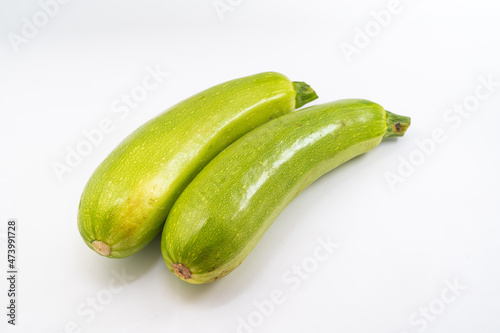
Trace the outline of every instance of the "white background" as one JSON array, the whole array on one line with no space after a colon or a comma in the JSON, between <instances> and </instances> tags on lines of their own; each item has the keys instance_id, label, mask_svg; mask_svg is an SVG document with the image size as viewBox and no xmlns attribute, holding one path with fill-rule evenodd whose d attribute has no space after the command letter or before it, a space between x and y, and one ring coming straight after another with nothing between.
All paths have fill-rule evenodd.
<instances>
[{"instance_id":1,"label":"white background","mask_svg":"<svg viewBox=\"0 0 500 333\"><path fill-rule=\"evenodd\" d=\"M390 1L223 0L230 10L218 13L212 0L186 1L74 0L62 5L46 23L37 0L0 1L0 134L1 240L0 269L6 271L5 231L8 218L19 220L18 326L12 327L6 323L7 285L3 272L0 280L1 332L236 332L242 320L249 325L240 332L382 332L386 333L443 332L499 332L500 296L498 256L500 252L499 159L500 86L482 87L481 78L500 82L500 5L498 1L403 0L382 28L371 13L390 8ZM294 80L309 82L321 97L312 104L350 97L371 99L394 112L412 117L412 125L404 138L389 142L322 177L288 206L244 263L226 278L208 285L192 286L172 275L161 258L159 238L136 256L116 261L100 257L85 246L77 230L76 216L80 193L92 172L118 143L141 124L173 104L201 90L227 80L269 70L281 72ZM65 163L67 149L74 149L86 139L82 133L94 129L107 117L114 127L70 172L57 179L53 163ZM140 86L149 66L168 73L159 86L125 116L114 112L113 104ZM314 267L314 248L329 237L339 245L326 259ZM282 276L305 261L310 272L297 289ZM261 315L254 303L267 304L274 289L284 291L284 301ZM109 286L122 269L135 280L111 292ZM40 27L23 37L23 27L36 16ZM445 141L428 143L434 131L441 131ZM358 52L348 58L341 49L350 43ZM453 105L464 108L463 116L453 113ZM448 284L456 283L463 289L451 291ZM12 43L13 36L26 39L20 44ZM367 29L371 36L364 40L360 32ZM426 154L416 143L426 141ZM390 186L388 174L398 181ZM476 89L483 94L481 100L475 97Z\"/></svg>"}]
</instances>

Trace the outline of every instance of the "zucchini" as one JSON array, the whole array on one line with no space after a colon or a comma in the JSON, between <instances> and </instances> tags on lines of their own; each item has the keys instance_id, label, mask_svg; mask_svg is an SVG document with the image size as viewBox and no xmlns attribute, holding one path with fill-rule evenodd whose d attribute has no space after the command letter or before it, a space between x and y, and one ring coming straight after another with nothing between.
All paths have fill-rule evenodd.
<instances>
[{"instance_id":1,"label":"zucchini","mask_svg":"<svg viewBox=\"0 0 500 333\"><path fill-rule=\"evenodd\" d=\"M375 148L385 137L402 136L410 124L410 118L396 115L386 111L378 104L365 100L342 100L335 102L309 107L273 120L245 135L222 152L207 165L186 188L173 206L165 224L162 236L162 254L169 269L182 279L193 284L207 283L223 277L235 269L247 256L280 213L300 192L322 175L354 157Z\"/></svg>"},{"instance_id":2,"label":"zucchini","mask_svg":"<svg viewBox=\"0 0 500 333\"><path fill-rule=\"evenodd\" d=\"M208 89L181 102L143 125L126 138L102 163L95 171L86 185L81 198L78 213L78 229L87 246L101 255L113 258L127 257L137 252L151 241L161 230L171 207L181 192L203 167L222 150L246 133L271 119L284 115L317 98L315 92L304 82L292 82L282 74L267 72L230 81Z\"/></svg>"}]
</instances>

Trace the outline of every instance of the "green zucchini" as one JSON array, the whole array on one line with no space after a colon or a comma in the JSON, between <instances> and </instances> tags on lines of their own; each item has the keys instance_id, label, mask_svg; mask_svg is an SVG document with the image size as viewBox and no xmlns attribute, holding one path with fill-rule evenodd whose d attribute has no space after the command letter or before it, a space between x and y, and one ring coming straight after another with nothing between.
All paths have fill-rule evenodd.
<instances>
[{"instance_id":1,"label":"green zucchini","mask_svg":"<svg viewBox=\"0 0 500 333\"><path fill-rule=\"evenodd\" d=\"M81 197L78 214L78 227L81 235L87 245L101 255L113 258L127 257L137 252L151 241L161 230L171 207L181 192L203 167L222 150L246 133L273 118L279 117L317 98L315 92L304 82L293 82L279 73L267 72L230 81L213 87L183 101L146 123L129 136L103 161L90 178Z\"/></svg>"},{"instance_id":2,"label":"green zucchini","mask_svg":"<svg viewBox=\"0 0 500 333\"><path fill-rule=\"evenodd\" d=\"M162 253L168 268L180 278L192 284L208 283L223 277L235 269L247 256L283 209L304 189L322 175L354 157L375 148L385 137L402 136L410 124L410 118L393 114L384 110L380 105L364 100L342 100L335 102L309 107L273 120L247 134L224 150L205 167L186 188L173 206L165 224L162 236Z\"/></svg>"}]
</instances>

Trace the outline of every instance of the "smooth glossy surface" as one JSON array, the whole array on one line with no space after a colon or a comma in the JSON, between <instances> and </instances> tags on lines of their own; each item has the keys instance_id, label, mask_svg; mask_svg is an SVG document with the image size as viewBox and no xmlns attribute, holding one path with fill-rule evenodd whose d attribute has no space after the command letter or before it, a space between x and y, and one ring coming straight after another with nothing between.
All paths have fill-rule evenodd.
<instances>
[{"instance_id":1,"label":"smooth glossy surface","mask_svg":"<svg viewBox=\"0 0 500 333\"><path fill-rule=\"evenodd\" d=\"M167 265L174 272L172 264L181 264L190 270L189 278L184 280L191 283L206 283L222 277L236 268L250 252L283 209L304 189L319 177L344 162L377 146L388 131L386 112L380 105L364 100L343 100L331 103L310 107L276 119L254 130L237 141L221 153L202 170L181 195L173 207L165 225L162 240L162 252ZM408 117L399 117L398 121L409 121Z\"/></svg>"},{"instance_id":2,"label":"smooth glossy surface","mask_svg":"<svg viewBox=\"0 0 500 333\"><path fill-rule=\"evenodd\" d=\"M94 250L93 241L102 242L110 246L109 257L126 257L138 251L148 243L160 232L170 208L183 189L208 162L231 143L254 128L272 119L294 110L296 95L292 82L281 74L268 72L227 82L204 91L174 106L142 126L123 141L96 170L87 184L81 199L78 217L78 228L87 245Z\"/></svg>"}]
</instances>

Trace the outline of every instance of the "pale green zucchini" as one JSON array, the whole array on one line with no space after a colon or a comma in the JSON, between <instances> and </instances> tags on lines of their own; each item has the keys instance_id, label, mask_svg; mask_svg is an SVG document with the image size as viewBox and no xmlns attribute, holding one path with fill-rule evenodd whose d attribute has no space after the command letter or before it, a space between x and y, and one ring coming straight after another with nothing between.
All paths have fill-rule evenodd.
<instances>
[{"instance_id":1,"label":"pale green zucchini","mask_svg":"<svg viewBox=\"0 0 500 333\"><path fill-rule=\"evenodd\" d=\"M181 102L148 122L131 134L104 160L91 177L82 193L78 214L78 228L85 242L91 249L102 255L113 258L122 258L134 254L150 242L161 230L172 205L185 187L207 163L226 147L246 133L262 124L292 111L317 97L313 90L304 83L291 81L281 74L268 72L233 80L208 89Z\"/></svg>"},{"instance_id":2,"label":"pale green zucchini","mask_svg":"<svg viewBox=\"0 0 500 333\"><path fill-rule=\"evenodd\" d=\"M373 149L386 137L403 135L410 123L410 118L386 112L380 105L364 100L342 100L335 102L311 107L283 116L263 125L244 136L224 150L205 167L186 188L174 205L166 221L162 237L162 254L169 269L182 279L193 284L207 283L223 277L235 269L247 256L283 209L304 189L322 175L354 157Z\"/></svg>"}]
</instances>

